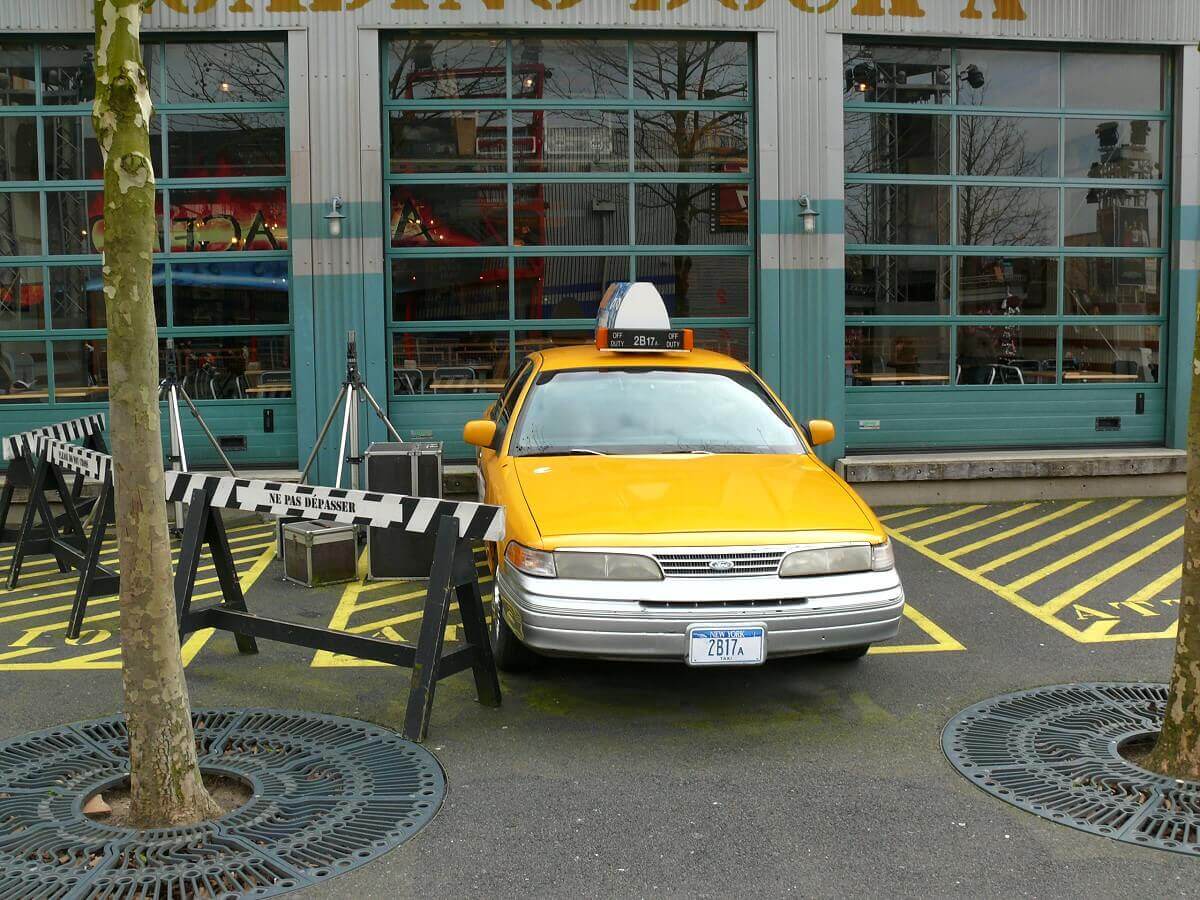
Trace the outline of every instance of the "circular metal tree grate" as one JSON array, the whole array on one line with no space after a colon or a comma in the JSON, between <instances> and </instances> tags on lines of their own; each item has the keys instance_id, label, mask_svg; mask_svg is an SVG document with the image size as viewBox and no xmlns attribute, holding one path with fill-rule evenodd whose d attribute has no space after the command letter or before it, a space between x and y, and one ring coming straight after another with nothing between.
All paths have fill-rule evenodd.
<instances>
[{"instance_id":1,"label":"circular metal tree grate","mask_svg":"<svg viewBox=\"0 0 1200 900\"><path fill-rule=\"evenodd\" d=\"M1097 683L1052 686L996 697L966 709L950 720L943 733L943 747L949 761L967 778L992 795L1046 819L1125 842L1200 856L1200 782L1182 781L1152 773L1123 758L1118 748L1153 737L1160 729L1167 696L1166 685L1134 683Z\"/></svg>"},{"instance_id":2,"label":"circular metal tree grate","mask_svg":"<svg viewBox=\"0 0 1200 900\"><path fill-rule=\"evenodd\" d=\"M123 781L128 775L127 736L123 716L61 726L0 743L0 900L104 897L219 898L276 896L346 872L398 846L429 822L445 795L445 781L439 764L429 752L391 732L360 721L326 715L266 709L193 710L200 762L203 770L245 780L254 793L244 805L217 820L188 827L141 831L90 820L81 811L86 797Z\"/></svg>"}]
</instances>

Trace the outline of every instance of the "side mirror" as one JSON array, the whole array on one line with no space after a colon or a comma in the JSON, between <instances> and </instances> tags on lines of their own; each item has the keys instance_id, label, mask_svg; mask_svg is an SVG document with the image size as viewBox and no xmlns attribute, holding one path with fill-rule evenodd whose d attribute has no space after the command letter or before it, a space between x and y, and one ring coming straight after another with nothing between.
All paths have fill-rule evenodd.
<instances>
[{"instance_id":1,"label":"side mirror","mask_svg":"<svg viewBox=\"0 0 1200 900\"><path fill-rule=\"evenodd\" d=\"M485 420L473 420L466 423L463 430L463 440L470 445L486 449L491 447L495 438L497 429L496 421Z\"/></svg>"},{"instance_id":2,"label":"side mirror","mask_svg":"<svg viewBox=\"0 0 1200 900\"><path fill-rule=\"evenodd\" d=\"M819 419L815 419L808 422L808 429L811 442L814 446L826 444L834 440L835 434L835 427L831 421Z\"/></svg>"}]
</instances>

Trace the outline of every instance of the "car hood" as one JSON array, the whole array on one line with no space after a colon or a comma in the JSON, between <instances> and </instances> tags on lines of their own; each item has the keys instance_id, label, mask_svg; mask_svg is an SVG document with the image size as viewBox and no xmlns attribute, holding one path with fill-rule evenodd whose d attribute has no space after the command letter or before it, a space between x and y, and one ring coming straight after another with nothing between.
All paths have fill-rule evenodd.
<instances>
[{"instance_id":1,"label":"car hood","mask_svg":"<svg viewBox=\"0 0 1200 900\"><path fill-rule=\"evenodd\" d=\"M702 545L720 541L722 533L740 533L744 539L768 542L839 539L846 532L877 532L877 527L843 482L807 455L714 454L710 455L518 457L513 460L526 502L543 538L568 538L572 536L618 536L709 535L710 539L694 541ZM569 539L551 542L568 547Z\"/></svg>"}]
</instances>

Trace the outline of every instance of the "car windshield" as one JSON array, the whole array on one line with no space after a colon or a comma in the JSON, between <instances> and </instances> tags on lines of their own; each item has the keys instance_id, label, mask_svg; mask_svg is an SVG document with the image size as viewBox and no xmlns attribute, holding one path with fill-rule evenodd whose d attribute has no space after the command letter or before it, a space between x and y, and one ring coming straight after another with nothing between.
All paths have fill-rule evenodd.
<instances>
[{"instance_id":1,"label":"car windshield","mask_svg":"<svg viewBox=\"0 0 1200 900\"><path fill-rule=\"evenodd\" d=\"M804 454L804 445L783 412L752 375L744 372L639 367L556 371L542 374L531 388L519 416L509 452L515 456L591 454L710 453Z\"/></svg>"}]
</instances>

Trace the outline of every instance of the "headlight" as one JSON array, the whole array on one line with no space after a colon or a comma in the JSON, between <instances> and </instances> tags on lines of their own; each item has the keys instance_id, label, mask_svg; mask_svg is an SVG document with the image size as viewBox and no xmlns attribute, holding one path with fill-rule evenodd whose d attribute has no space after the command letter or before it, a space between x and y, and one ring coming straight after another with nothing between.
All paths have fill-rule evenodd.
<instances>
[{"instance_id":1,"label":"headlight","mask_svg":"<svg viewBox=\"0 0 1200 900\"><path fill-rule=\"evenodd\" d=\"M559 577L584 580L615 580L638 581L662 580L663 576L658 564L646 555L582 552L557 552L554 557Z\"/></svg>"},{"instance_id":2,"label":"headlight","mask_svg":"<svg viewBox=\"0 0 1200 900\"><path fill-rule=\"evenodd\" d=\"M871 569L875 571L886 571L894 568L895 564L894 551L889 539L882 544L871 547Z\"/></svg>"},{"instance_id":3,"label":"headlight","mask_svg":"<svg viewBox=\"0 0 1200 900\"><path fill-rule=\"evenodd\" d=\"M506 547L505 558L509 565L523 573L535 576L552 578L556 576L555 561L553 552L536 550L512 541Z\"/></svg>"},{"instance_id":4,"label":"headlight","mask_svg":"<svg viewBox=\"0 0 1200 900\"><path fill-rule=\"evenodd\" d=\"M868 571L872 568L873 554L870 545L864 544L840 547L818 548L794 551L785 557L780 565L779 576L784 577L817 576Z\"/></svg>"}]
</instances>

